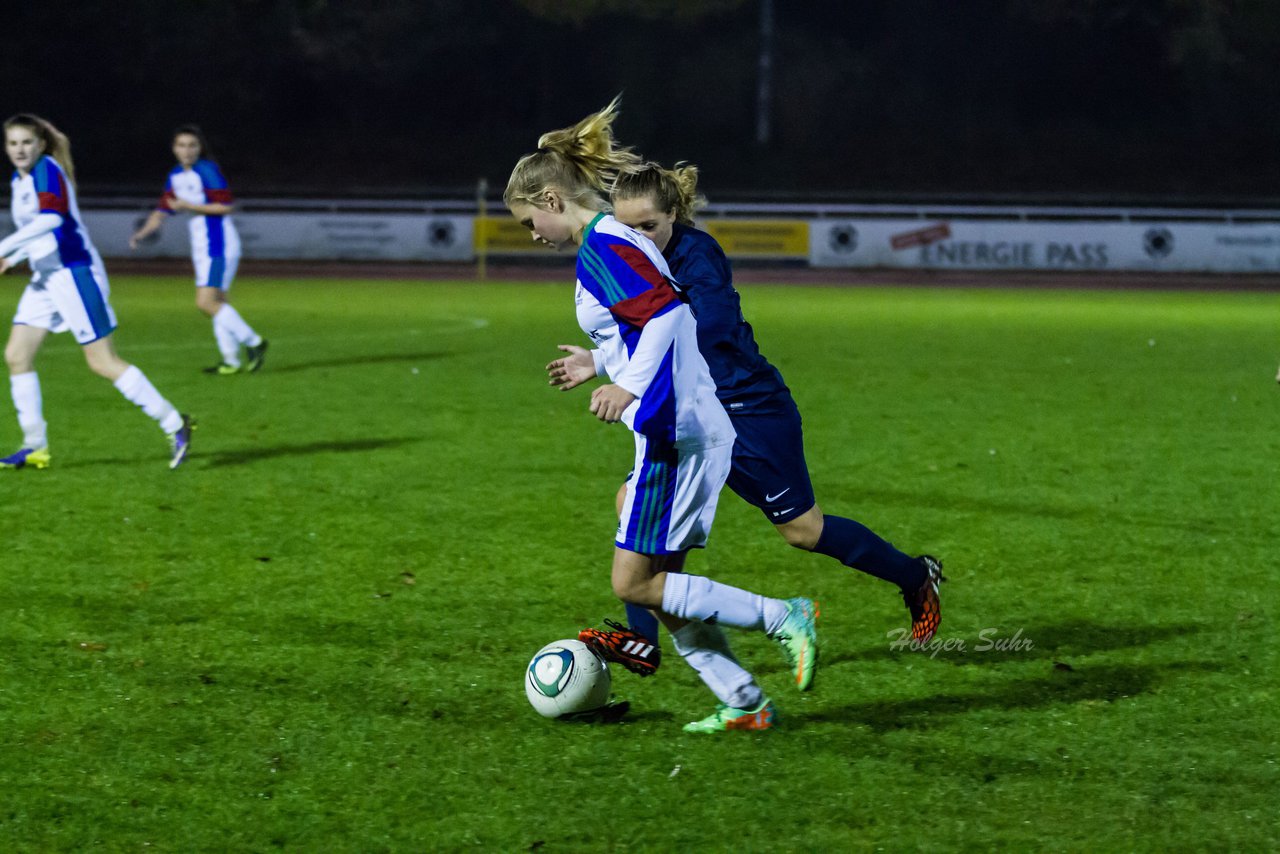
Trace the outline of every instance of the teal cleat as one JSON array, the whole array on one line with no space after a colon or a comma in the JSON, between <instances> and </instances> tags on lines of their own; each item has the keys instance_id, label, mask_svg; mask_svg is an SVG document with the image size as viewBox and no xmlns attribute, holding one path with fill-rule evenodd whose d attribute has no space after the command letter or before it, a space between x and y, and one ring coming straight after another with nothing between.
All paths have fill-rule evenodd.
<instances>
[{"instance_id":1,"label":"teal cleat","mask_svg":"<svg viewBox=\"0 0 1280 854\"><path fill-rule=\"evenodd\" d=\"M754 710L731 708L723 703L718 704L716 712L704 719L686 724L683 728L684 732L706 734L733 730L752 731L761 731L773 728L776 720L776 711L770 699L765 696Z\"/></svg>"},{"instance_id":2,"label":"teal cleat","mask_svg":"<svg viewBox=\"0 0 1280 854\"><path fill-rule=\"evenodd\" d=\"M778 630L771 635L782 647L788 663L792 666L796 687L802 691L809 690L812 684L819 651L816 628L816 623L819 613L816 603L806 598L793 598L786 600L788 615Z\"/></svg>"}]
</instances>

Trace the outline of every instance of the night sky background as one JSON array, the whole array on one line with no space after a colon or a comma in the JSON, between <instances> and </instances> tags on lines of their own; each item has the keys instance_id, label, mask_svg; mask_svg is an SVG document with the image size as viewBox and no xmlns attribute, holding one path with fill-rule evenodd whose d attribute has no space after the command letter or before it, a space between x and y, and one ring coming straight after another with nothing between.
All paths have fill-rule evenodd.
<instances>
[{"instance_id":1,"label":"night sky background","mask_svg":"<svg viewBox=\"0 0 1280 854\"><path fill-rule=\"evenodd\" d=\"M1280 201L1280 4L1269 0L773 0L771 40L762 36L762 0L421 0L414 2L295 0L128 0L117 3L23 3L5 12L3 113L31 111L48 117L70 135L82 193L158 189L171 163L169 131L185 121L202 124L237 194L413 195L466 191L482 176L500 190L516 158L534 148L541 132L569 124L623 92L619 138L656 160L698 162L709 197L852 201L984 199L1270 205ZM759 139L760 55L766 45L772 56L767 139Z\"/></svg>"}]
</instances>

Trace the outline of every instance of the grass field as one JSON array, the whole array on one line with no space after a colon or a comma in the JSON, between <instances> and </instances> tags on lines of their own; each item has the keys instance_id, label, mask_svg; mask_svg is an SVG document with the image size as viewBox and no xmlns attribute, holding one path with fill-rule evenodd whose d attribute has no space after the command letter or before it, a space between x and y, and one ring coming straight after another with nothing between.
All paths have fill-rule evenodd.
<instances>
[{"instance_id":1,"label":"grass field","mask_svg":"<svg viewBox=\"0 0 1280 854\"><path fill-rule=\"evenodd\" d=\"M810 465L822 507L863 521L906 550L944 558L943 627L931 651L892 649L907 616L893 589L823 558L789 549L755 511L726 494L709 549L692 557L690 569L774 596L813 595L823 602L823 656L815 692L792 692L778 651L762 636L734 636L737 651L777 702L781 725L771 733L691 736L679 729L715 703L671 650L661 673L645 682L616 670L615 689L634 706L624 724L598 727L542 720L525 703L524 663L542 644L622 612L609 592L613 494L631 462L631 436L586 414L587 393L551 391L541 370L559 342L580 343L569 285L242 279L233 294L243 314L273 340L266 369L253 376L210 378L197 370L217 358L187 278L114 278L118 349L200 424L188 464L170 473L163 434L88 370L66 335L50 341L39 361L55 464L47 471L2 472L4 558L0 578L0 843L2 851L414 851L1275 850L1278 830L1276 543L1280 542L1280 294L743 287L745 307L764 350L784 372L804 412ZM7 402L0 420L5 451L20 441ZM0 313L11 312L22 282L5 279Z\"/></svg>"}]
</instances>

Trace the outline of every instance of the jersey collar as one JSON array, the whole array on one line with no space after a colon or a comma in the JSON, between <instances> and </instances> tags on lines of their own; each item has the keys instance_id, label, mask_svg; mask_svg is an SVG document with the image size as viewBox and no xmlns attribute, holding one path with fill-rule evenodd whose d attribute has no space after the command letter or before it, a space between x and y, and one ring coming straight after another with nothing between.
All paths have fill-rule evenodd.
<instances>
[{"instance_id":1,"label":"jersey collar","mask_svg":"<svg viewBox=\"0 0 1280 854\"><path fill-rule=\"evenodd\" d=\"M600 212L594 217L586 227L583 232L584 240L586 235L592 231L600 220L606 216L606 213Z\"/></svg>"}]
</instances>

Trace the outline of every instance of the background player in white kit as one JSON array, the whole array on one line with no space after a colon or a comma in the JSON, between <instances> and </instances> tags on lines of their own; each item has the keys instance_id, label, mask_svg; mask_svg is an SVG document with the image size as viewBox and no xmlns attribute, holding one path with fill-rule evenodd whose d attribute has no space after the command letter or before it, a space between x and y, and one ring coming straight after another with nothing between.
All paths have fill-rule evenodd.
<instances>
[{"instance_id":1,"label":"background player in white kit","mask_svg":"<svg viewBox=\"0 0 1280 854\"><path fill-rule=\"evenodd\" d=\"M617 101L572 127L542 135L538 151L518 161L503 197L506 205L537 241L559 248L577 247L576 303L579 325L602 352L610 383L594 389L589 410L604 422L624 422L635 434L634 468L627 482L612 566L612 590L624 601L655 610L671 632L677 652L696 670L721 703L715 714L684 727L691 732L768 729L774 725L774 705L731 653L719 624L763 632L782 643L802 691L810 686L817 653L814 604L808 599L775 600L682 572L688 549L705 546L719 493L728 474L734 433L698 347L693 316L672 287L666 263L651 241L606 215L608 189L619 168L636 160L630 152L614 150L611 129Z\"/></svg>"},{"instance_id":2,"label":"background player in white kit","mask_svg":"<svg viewBox=\"0 0 1280 854\"><path fill-rule=\"evenodd\" d=\"M160 229L168 217L182 210L192 214L189 225L193 263L196 277L196 306L212 319L214 335L221 357L218 363L205 369L206 373L225 375L257 371L262 367L268 344L227 301L227 294L234 278L241 255L240 238L231 217L235 201L222 172L213 160L204 133L196 125L183 125L173 133L172 149L178 164L170 171L164 192L156 208L130 240L130 247L136 249L140 241ZM246 361L242 364L240 346L245 348Z\"/></svg>"},{"instance_id":3,"label":"background player in white kit","mask_svg":"<svg viewBox=\"0 0 1280 854\"><path fill-rule=\"evenodd\" d=\"M155 420L169 437L171 444L170 468L176 468L188 454L192 422L161 396L141 370L119 358L111 338L117 320L108 301L109 285L103 263L84 228L76 200L69 140L49 122L35 115L18 114L4 124L5 150L16 170L12 182L12 210L16 231L0 243L0 273L27 259L34 274L18 304L4 355L11 377L11 392L24 438L20 450L0 460L0 468L47 467L51 461L38 376L34 369L34 359L49 332L71 331L80 344L91 371L112 381L121 394Z\"/></svg>"}]
</instances>

